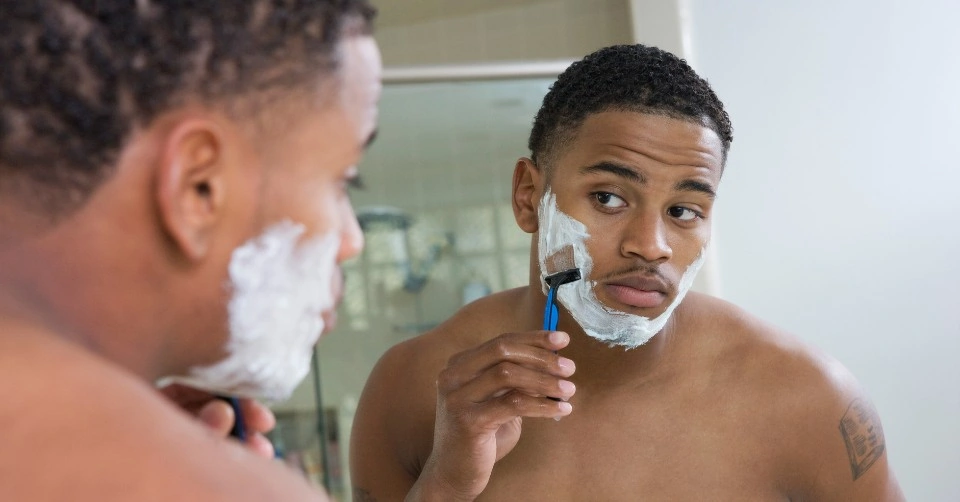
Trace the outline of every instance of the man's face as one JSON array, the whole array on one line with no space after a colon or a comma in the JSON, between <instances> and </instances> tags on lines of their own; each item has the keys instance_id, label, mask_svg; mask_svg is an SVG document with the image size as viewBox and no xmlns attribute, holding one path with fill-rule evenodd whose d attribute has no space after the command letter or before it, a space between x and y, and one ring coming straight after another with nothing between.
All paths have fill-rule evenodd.
<instances>
[{"instance_id":1,"label":"man's face","mask_svg":"<svg viewBox=\"0 0 960 502\"><path fill-rule=\"evenodd\" d=\"M594 281L593 293L606 308L648 318L661 315L678 295L680 279L691 264L695 262L710 239L710 217L723 162L721 141L712 130L694 123L661 116L633 112L610 111L590 115L578 130L573 141L564 147L553 163L549 188L555 195L558 209L583 224L590 236L585 245L594 265L587 280Z\"/></svg>"},{"instance_id":2,"label":"man's face","mask_svg":"<svg viewBox=\"0 0 960 502\"><path fill-rule=\"evenodd\" d=\"M229 338L222 350L228 354L212 364L192 367L183 382L213 391L272 400L284 399L307 373L312 350L320 334L332 327L343 283L338 264L361 251L364 241L348 197L348 185L358 175L356 165L375 131L380 90L380 57L372 37L354 35L343 40L339 76L316 91L315 103L309 103L311 96L297 97L308 102L300 110L281 107L279 111L267 111L258 127L265 132L237 145L240 171L260 173L260 180L240 181L250 187L258 186L259 194L248 203L255 208L255 221L238 244L225 247L227 268Z\"/></svg>"},{"instance_id":3,"label":"man's face","mask_svg":"<svg viewBox=\"0 0 960 502\"><path fill-rule=\"evenodd\" d=\"M363 248L363 237L349 199L348 189L358 178L357 166L367 145L372 141L377 125L377 106L381 91L381 64L379 51L374 40L368 36L350 36L342 42L342 56L339 81L334 83L335 89L319 89L314 109L288 117L272 118L283 132L259 143L261 169L265 178L260 215L262 228L286 219L306 227L305 239L325 234L333 234L340 240L335 260L338 264L358 254ZM339 299L341 278L338 272L334 290ZM332 310L324 313L330 322L334 316Z\"/></svg>"}]
</instances>

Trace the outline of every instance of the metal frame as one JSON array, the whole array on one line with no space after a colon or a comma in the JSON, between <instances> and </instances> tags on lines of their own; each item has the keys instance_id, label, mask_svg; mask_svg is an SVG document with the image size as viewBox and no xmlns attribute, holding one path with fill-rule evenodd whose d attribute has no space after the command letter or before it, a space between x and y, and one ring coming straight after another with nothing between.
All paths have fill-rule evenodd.
<instances>
[{"instance_id":1,"label":"metal frame","mask_svg":"<svg viewBox=\"0 0 960 502\"><path fill-rule=\"evenodd\" d=\"M556 77L566 69L573 61L569 60L556 60L552 61L528 62L485 63L464 65L438 65L424 66L386 67L383 72L383 83L388 84L418 83L462 81L491 80L546 77Z\"/></svg>"}]
</instances>

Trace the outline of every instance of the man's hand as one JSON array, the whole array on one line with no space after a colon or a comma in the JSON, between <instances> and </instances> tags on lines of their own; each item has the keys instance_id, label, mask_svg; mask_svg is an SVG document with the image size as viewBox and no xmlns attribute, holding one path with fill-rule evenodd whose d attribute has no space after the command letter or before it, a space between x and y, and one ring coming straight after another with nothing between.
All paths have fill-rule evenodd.
<instances>
[{"instance_id":1,"label":"man's hand","mask_svg":"<svg viewBox=\"0 0 960 502\"><path fill-rule=\"evenodd\" d=\"M564 379L576 371L573 362L554 353L569 344L569 336L562 332L531 332L504 334L477 347L453 356L439 376L435 431L432 453L407 500L473 500L485 489L494 464L512 450L519 440L522 417L557 418L568 415L573 407L566 401L576 392L573 383ZM551 400L551 396L564 401Z\"/></svg>"},{"instance_id":2,"label":"man's hand","mask_svg":"<svg viewBox=\"0 0 960 502\"><path fill-rule=\"evenodd\" d=\"M158 390L176 404L198 419L220 436L226 437L230 432L235 420L234 411L230 404L208 392L199 390L179 384L170 384ZM252 399L240 399L241 407L247 431L247 439L245 444L254 452L267 458L273 458L274 452L273 446L264 435L274 428L276 421L272 411L262 404Z\"/></svg>"}]
</instances>

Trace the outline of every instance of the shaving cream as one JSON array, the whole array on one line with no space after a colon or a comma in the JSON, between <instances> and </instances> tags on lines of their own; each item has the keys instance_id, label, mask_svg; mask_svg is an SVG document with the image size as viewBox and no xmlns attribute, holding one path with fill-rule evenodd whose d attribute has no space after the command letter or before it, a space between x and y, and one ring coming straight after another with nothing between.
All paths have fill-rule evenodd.
<instances>
[{"instance_id":1,"label":"shaving cream","mask_svg":"<svg viewBox=\"0 0 960 502\"><path fill-rule=\"evenodd\" d=\"M229 266L229 339L225 347L227 357L212 365L192 368L186 376L172 379L192 386L215 392L270 401L285 400L308 373L314 346L325 328L322 314L336 306L332 288L337 270L336 257L340 241L336 234L327 234L300 241L305 232L305 226L284 220L269 227L259 236L243 244L233 252Z\"/></svg>"},{"instance_id":2,"label":"shaving cream","mask_svg":"<svg viewBox=\"0 0 960 502\"><path fill-rule=\"evenodd\" d=\"M540 266L542 289L545 295L549 289L544 278L559 270L549 270L548 259L552 262L557 253L569 253L569 247L573 250L573 266L579 268L583 279L558 287L557 298L589 336L604 342L611 346L619 345L630 349L642 345L663 329L672 314L693 284L695 277L706 257L706 246L684 273L679 283L676 297L663 313L653 319L612 309L601 303L594 293L596 281L591 280L592 259L587 250L586 243L590 236L585 225L560 211L556 204L556 196L547 189L539 205L538 257Z\"/></svg>"}]
</instances>

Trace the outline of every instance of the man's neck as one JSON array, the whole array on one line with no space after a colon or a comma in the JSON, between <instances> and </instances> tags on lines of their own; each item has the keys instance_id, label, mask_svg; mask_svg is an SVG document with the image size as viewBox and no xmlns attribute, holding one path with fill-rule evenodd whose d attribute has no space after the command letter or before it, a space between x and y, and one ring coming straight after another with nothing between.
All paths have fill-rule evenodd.
<instances>
[{"instance_id":1,"label":"man's neck","mask_svg":"<svg viewBox=\"0 0 960 502\"><path fill-rule=\"evenodd\" d=\"M151 338L149 333L129 331L138 316L133 310L124 308L124 300L118 293L112 305L106 305L99 296L104 288L97 281L98 277L78 271L86 266L70 267L76 263L62 263L39 249L27 245L0 253L0 337L20 337L29 332L35 337L57 339L112 360L143 378L153 379L155 371L146 355L152 353L148 343ZM115 315L118 309L126 312L126 315ZM139 340L140 345L134 348L133 340Z\"/></svg>"}]
</instances>

